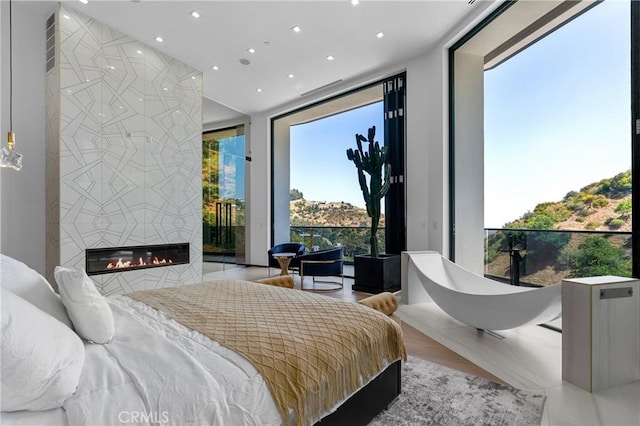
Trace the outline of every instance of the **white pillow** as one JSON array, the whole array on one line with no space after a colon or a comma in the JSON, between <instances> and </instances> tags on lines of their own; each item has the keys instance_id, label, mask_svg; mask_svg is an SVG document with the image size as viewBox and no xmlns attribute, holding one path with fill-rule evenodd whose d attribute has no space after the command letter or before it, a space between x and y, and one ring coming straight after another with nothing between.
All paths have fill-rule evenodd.
<instances>
[{"instance_id":1,"label":"white pillow","mask_svg":"<svg viewBox=\"0 0 640 426\"><path fill-rule=\"evenodd\" d=\"M86 275L85 271L65 268L57 266L54 271L54 276L57 283L61 298L76 331L80 337L92 342L102 344L109 343L114 335L115 329L112 311L107 301L97 290L92 280Z\"/></svg>"},{"instance_id":2,"label":"white pillow","mask_svg":"<svg viewBox=\"0 0 640 426\"><path fill-rule=\"evenodd\" d=\"M58 295L54 291L48 281L41 275L23 263L6 255L0 254L0 286L9 290L65 324L71 328L72 326L71 322L64 306Z\"/></svg>"},{"instance_id":3,"label":"white pillow","mask_svg":"<svg viewBox=\"0 0 640 426\"><path fill-rule=\"evenodd\" d=\"M1 381L1 411L33 410L40 411L61 407L63 402L74 393L79 381L85 357L84 346L79 337L69 328L25 300L6 289L2 289L2 318L1 355L2 359L0 375Z\"/></svg>"}]
</instances>

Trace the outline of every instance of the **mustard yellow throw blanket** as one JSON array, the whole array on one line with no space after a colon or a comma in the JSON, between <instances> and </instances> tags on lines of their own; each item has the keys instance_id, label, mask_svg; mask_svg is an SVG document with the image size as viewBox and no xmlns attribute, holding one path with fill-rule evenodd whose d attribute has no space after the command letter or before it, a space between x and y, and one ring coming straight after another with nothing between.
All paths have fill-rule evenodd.
<instances>
[{"instance_id":1,"label":"mustard yellow throw blanket","mask_svg":"<svg viewBox=\"0 0 640 426\"><path fill-rule=\"evenodd\" d=\"M178 322L207 336L247 358L265 379L285 424L289 424L289 408L293 408L297 425L313 423L329 410L356 391L389 364L401 358L407 359L400 327L383 314L365 306L309 293L237 280L220 280L201 284L129 293L128 296L164 312Z\"/></svg>"}]
</instances>

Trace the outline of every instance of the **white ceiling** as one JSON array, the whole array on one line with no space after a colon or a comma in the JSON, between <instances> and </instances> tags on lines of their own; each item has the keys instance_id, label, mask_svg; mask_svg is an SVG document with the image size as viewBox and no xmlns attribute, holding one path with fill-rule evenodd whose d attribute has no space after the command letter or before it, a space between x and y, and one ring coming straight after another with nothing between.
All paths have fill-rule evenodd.
<instances>
[{"instance_id":1,"label":"white ceiling","mask_svg":"<svg viewBox=\"0 0 640 426\"><path fill-rule=\"evenodd\" d=\"M448 30L476 7L478 2L470 5L467 0L439 0L389 1L362 0L354 7L349 0L297 1L162 1L145 0L98 1L90 0L86 5L76 1L66 1L67 5L204 72L204 96L235 111L246 114L267 110L299 98L305 93L339 80L347 80L410 59L428 51ZM234 112L218 108L225 120ZM188 14L196 9L202 16L197 20ZM159 34L165 39L164 44L153 41ZM240 59L250 59L251 65L240 65ZM290 28L299 25L303 31L296 33ZM382 38L375 37L380 30L386 35ZM328 54L335 57L335 61L326 61ZM210 68L215 64L220 68L217 72ZM257 51L251 55L247 48L253 48Z\"/></svg>"}]
</instances>

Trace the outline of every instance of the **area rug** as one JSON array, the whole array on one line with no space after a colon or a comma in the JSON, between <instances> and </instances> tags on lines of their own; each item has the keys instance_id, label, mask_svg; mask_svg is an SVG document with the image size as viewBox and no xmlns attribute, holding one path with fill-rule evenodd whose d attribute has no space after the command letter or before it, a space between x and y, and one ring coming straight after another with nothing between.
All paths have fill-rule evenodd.
<instances>
[{"instance_id":1,"label":"area rug","mask_svg":"<svg viewBox=\"0 0 640 426\"><path fill-rule=\"evenodd\" d=\"M515 426L540 425L546 397L493 382L486 379L464 373L410 356L408 362L402 364L402 392L391 405L370 422L370 426L407 425L421 425L456 426L460 425Z\"/></svg>"}]
</instances>

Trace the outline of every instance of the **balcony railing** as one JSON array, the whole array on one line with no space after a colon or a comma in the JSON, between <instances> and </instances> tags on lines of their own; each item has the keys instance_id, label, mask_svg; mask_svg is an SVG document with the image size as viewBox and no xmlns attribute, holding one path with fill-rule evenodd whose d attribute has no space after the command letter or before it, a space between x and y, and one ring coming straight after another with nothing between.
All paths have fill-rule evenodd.
<instances>
[{"instance_id":1,"label":"balcony railing","mask_svg":"<svg viewBox=\"0 0 640 426\"><path fill-rule=\"evenodd\" d=\"M605 275L631 276L632 257L631 252L631 232L573 230L545 230L486 228L485 233L485 276L517 285L543 286L558 283L566 278Z\"/></svg>"},{"instance_id":2,"label":"balcony railing","mask_svg":"<svg viewBox=\"0 0 640 426\"><path fill-rule=\"evenodd\" d=\"M485 228L485 248L484 252L485 276L504 282L510 282L515 285L536 286L544 286L561 282L564 278L605 275L631 276L631 232L576 230L546 230ZM340 246L344 247L345 261L352 262L354 255L369 253L370 228L364 227L290 226L290 241L303 243L310 250L317 250ZM378 235L381 252L385 248L384 228L380 228Z\"/></svg>"},{"instance_id":3,"label":"balcony railing","mask_svg":"<svg viewBox=\"0 0 640 426\"><path fill-rule=\"evenodd\" d=\"M370 228L366 227L336 227L314 226L290 226L290 241L302 243L310 250L314 251L339 246L343 247L344 251L344 257L346 262L353 262L353 255L368 254L370 250ZM378 239L380 250L382 253L385 247L384 226L378 230Z\"/></svg>"}]
</instances>

